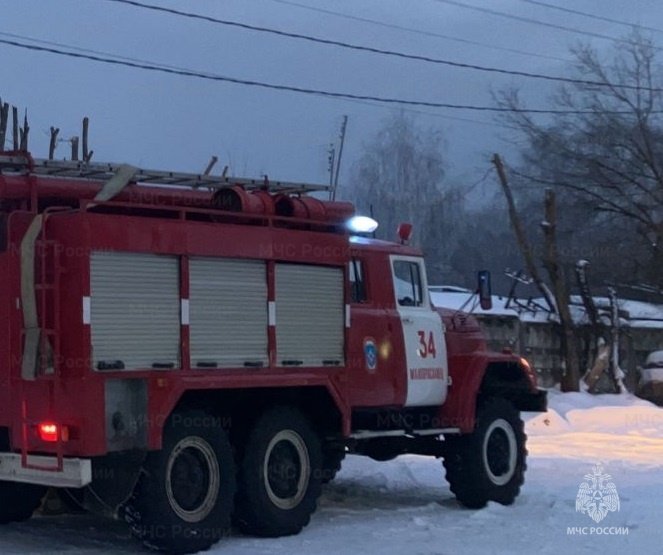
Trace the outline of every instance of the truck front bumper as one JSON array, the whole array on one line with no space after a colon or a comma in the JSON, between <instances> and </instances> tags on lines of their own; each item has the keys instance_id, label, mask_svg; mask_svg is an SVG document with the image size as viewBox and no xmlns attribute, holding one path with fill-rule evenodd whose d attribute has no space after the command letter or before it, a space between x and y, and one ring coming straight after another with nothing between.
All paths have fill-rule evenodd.
<instances>
[{"instance_id":1,"label":"truck front bumper","mask_svg":"<svg viewBox=\"0 0 663 555\"><path fill-rule=\"evenodd\" d=\"M535 393L530 393L519 398L518 408L522 411L541 412L545 412L547 409L547 391L538 389Z\"/></svg>"},{"instance_id":2,"label":"truck front bumper","mask_svg":"<svg viewBox=\"0 0 663 555\"><path fill-rule=\"evenodd\" d=\"M73 488L80 488L92 482L92 467L90 459L64 458L61 471L57 469L58 463L57 457L29 455L25 467L23 464L21 455L13 453L0 453L0 480L19 482L56 487Z\"/></svg>"}]
</instances>

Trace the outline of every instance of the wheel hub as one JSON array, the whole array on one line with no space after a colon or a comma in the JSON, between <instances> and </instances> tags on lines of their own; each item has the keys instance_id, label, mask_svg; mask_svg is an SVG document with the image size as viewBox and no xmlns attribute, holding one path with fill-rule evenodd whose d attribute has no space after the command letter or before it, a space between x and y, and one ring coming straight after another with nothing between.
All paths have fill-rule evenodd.
<instances>
[{"instance_id":1,"label":"wheel hub","mask_svg":"<svg viewBox=\"0 0 663 555\"><path fill-rule=\"evenodd\" d=\"M271 502L281 509L287 510L296 507L302 500L306 492L310 475L310 464L308 452L305 442L299 434L292 430L282 430L273 437L268 446L265 454L264 475L265 486Z\"/></svg>"},{"instance_id":2,"label":"wheel hub","mask_svg":"<svg viewBox=\"0 0 663 555\"><path fill-rule=\"evenodd\" d=\"M219 493L220 477L218 461L212 447L200 437L189 437L180 441L172 451L168 461L166 476L166 491L170 505L178 516L188 522L199 522L209 515L216 503Z\"/></svg>"},{"instance_id":3,"label":"wheel hub","mask_svg":"<svg viewBox=\"0 0 663 555\"><path fill-rule=\"evenodd\" d=\"M178 504L184 509L189 511L196 508L204 498L209 488L209 470L201 456L200 452L192 448L187 448L177 457L173 464L171 479L173 495Z\"/></svg>"},{"instance_id":4,"label":"wheel hub","mask_svg":"<svg viewBox=\"0 0 663 555\"><path fill-rule=\"evenodd\" d=\"M501 476L508 472L509 466L509 440L504 431L500 429L495 429L488 439L487 449L490 454L488 460L489 468L494 475Z\"/></svg>"},{"instance_id":5,"label":"wheel hub","mask_svg":"<svg viewBox=\"0 0 663 555\"><path fill-rule=\"evenodd\" d=\"M512 478L516 470L517 458L517 443L514 430L510 424L504 419L496 419L489 426L484 437L482 454L484 465L488 478L496 485L501 486L507 484Z\"/></svg>"}]
</instances>

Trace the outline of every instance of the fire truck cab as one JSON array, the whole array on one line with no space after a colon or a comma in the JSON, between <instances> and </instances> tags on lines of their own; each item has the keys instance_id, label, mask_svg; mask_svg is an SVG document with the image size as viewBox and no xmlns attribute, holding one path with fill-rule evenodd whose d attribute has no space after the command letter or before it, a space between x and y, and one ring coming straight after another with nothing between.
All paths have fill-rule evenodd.
<instances>
[{"instance_id":1,"label":"fire truck cab","mask_svg":"<svg viewBox=\"0 0 663 555\"><path fill-rule=\"evenodd\" d=\"M417 248L349 233L346 223L355 211L350 203L321 201L308 193L325 191L323 186L145 170L124 166L33 159L26 151L0 154L0 343L0 523L29 519L50 486L86 508L125 519L136 537L149 546L182 554L207 548L226 534L232 522L247 533L270 537L297 533L308 523L324 484L333 478L347 452L387 461L405 452L442 458L451 489L463 505L480 508L490 500L512 504L525 477L525 437L519 410L545 410L546 400L526 360L510 353L490 353L480 327L471 315L439 309L431 304L423 255Z\"/></svg>"}]
</instances>

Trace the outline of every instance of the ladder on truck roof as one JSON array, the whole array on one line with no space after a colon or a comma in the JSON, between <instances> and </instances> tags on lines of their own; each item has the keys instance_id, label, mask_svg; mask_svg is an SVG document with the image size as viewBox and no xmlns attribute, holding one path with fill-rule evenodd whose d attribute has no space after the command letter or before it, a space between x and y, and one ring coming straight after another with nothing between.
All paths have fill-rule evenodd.
<instances>
[{"instance_id":1,"label":"ladder on truck roof","mask_svg":"<svg viewBox=\"0 0 663 555\"><path fill-rule=\"evenodd\" d=\"M293 193L330 192L330 185L323 185L269 180L267 176L260 179L177 172L136 168L132 183L198 189L224 189L238 185L247 190L264 190L276 193ZM119 164L78 161L35 159L23 153L0 154L0 174L8 173L90 180L105 182L112 178L123 165Z\"/></svg>"}]
</instances>

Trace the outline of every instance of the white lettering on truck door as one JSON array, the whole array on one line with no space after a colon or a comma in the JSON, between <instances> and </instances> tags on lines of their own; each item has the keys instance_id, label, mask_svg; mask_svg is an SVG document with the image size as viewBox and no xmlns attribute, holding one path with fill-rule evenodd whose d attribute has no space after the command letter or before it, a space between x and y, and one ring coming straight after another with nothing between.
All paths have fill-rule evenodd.
<instances>
[{"instance_id":1,"label":"white lettering on truck door","mask_svg":"<svg viewBox=\"0 0 663 555\"><path fill-rule=\"evenodd\" d=\"M399 313L403 332L407 377L407 387L406 406L424 406L441 404L446 400L448 380L448 371L446 347L442 322L440 315L432 309L428 293L426 276L423 261L417 257L392 256L391 260L397 309Z\"/></svg>"}]
</instances>

